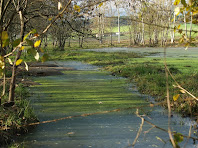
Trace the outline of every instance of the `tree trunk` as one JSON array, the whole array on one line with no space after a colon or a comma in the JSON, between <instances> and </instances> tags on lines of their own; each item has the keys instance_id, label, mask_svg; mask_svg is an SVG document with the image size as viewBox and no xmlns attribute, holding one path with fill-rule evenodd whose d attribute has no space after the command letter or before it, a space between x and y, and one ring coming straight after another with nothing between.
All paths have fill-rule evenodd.
<instances>
[{"instance_id":1,"label":"tree trunk","mask_svg":"<svg viewBox=\"0 0 198 148\"><path fill-rule=\"evenodd\" d=\"M154 45L157 45L158 43L158 33L156 29L154 31Z\"/></svg>"},{"instance_id":2,"label":"tree trunk","mask_svg":"<svg viewBox=\"0 0 198 148\"><path fill-rule=\"evenodd\" d=\"M84 36L82 36L81 41L80 47L83 48L84 38Z\"/></svg>"},{"instance_id":3,"label":"tree trunk","mask_svg":"<svg viewBox=\"0 0 198 148\"><path fill-rule=\"evenodd\" d=\"M129 30L130 40L129 46L132 46L132 30L131 26L129 26Z\"/></svg>"},{"instance_id":4,"label":"tree trunk","mask_svg":"<svg viewBox=\"0 0 198 148\"><path fill-rule=\"evenodd\" d=\"M62 37L61 43L59 47L61 51L64 51L65 43L66 40L63 38Z\"/></svg>"},{"instance_id":5,"label":"tree trunk","mask_svg":"<svg viewBox=\"0 0 198 148\"><path fill-rule=\"evenodd\" d=\"M175 34L175 30L173 30L171 34L171 43L174 43ZM174 16L173 20L174 18L173 23L173 28L175 28L175 22L176 16L174 12Z\"/></svg>"},{"instance_id":6,"label":"tree trunk","mask_svg":"<svg viewBox=\"0 0 198 148\"><path fill-rule=\"evenodd\" d=\"M111 46L113 46L113 44L112 39L113 41L112 36L113 34L112 31L110 36L111 38Z\"/></svg>"},{"instance_id":7,"label":"tree trunk","mask_svg":"<svg viewBox=\"0 0 198 148\"><path fill-rule=\"evenodd\" d=\"M152 35L151 30L151 26L149 24L148 28L149 27L148 33L149 41L149 45L151 48L152 44L152 37L151 33Z\"/></svg>"},{"instance_id":8,"label":"tree trunk","mask_svg":"<svg viewBox=\"0 0 198 148\"><path fill-rule=\"evenodd\" d=\"M2 34L3 30L3 15L2 17L4 5L4 0L1 0L0 7L0 34ZM1 104L1 99L5 94L5 73L3 74L4 76L3 87L3 91L0 97L0 106ZM4 54L4 53L2 45L2 40L0 40L0 46L1 44L0 49L0 53L3 58ZM4 61L5 63L5 58Z\"/></svg>"},{"instance_id":9,"label":"tree trunk","mask_svg":"<svg viewBox=\"0 0 198 148\"><path fill-rule=\"evenodd\" d=\"M71 38L69 36L68 43L68 47L71 47Z\"/></svg>"},{"instance_id":10,"label":"tree trunk","mask_svg":"<svg viewBox=\"0 0 198 148\"><path fill-rule=\"evenodd\" d=\"M47 35L45 35L44 40L44 47L46 48L48 45L48 39Z\"/></svg>"},{"instance_id":11,"label":"tree trunk","mask_svg":"<svg viewBox=\"0 0 198 148\"><path fill-rule=\"evenodd\" d=\"M81 39L79 35L79 49L81 46Z\"/></svg>"},{"instance_id":12,"label":"tree trunk","mask_svg":"<svg viewBox=\"0 0 198 148\"><path fill-rule=\"evenodd\" d=\"M186 37L188 37L187 28L186 16L185 12L186 14L186 10L184 13L184 19L185 27L185 31Z\"/></svg>"},{"instance_id":13,"label":"tree trunk","mask_svg":"<svg viewBox=\"0 0 198 148\"><path fill-rule=\"evenodd\" d=\"M137 43L136 38L137 40L137 29L136 31L137 27L137 22L135 22L134 25L134 42L135 46Z\"/></svg>"},{"instance_id":14,"label":"tree trunk","mask_svg":"<svg viewBox=\"0 0 198 148\"><path fill-rule=\"evenodd\" d=\"M120 43L120 15L119 8L117 9L118 13L118 43Z\"/></svg>"},{"instance_id":15,"label":"tree trunk","mask_svg":"<svg viewBox=\"0 0 198 148\"><path fill-rule=\"evenodd\" d=\"M144 45L145 44L144 37L144 20L142 15L142 35L141 44Z\"/></svg>"},{"instance_id":16,"label":"tree trunk","mask_svg":"<svg viewBox=\"0 0 198 148\"><path fill-rule=\"evenodd\" d=\"M190 32L189 39L191 40L192 27L193 15L191 11L190 13L191 17L190 28Z\"/></svg>"},{"instance_id":17,"label":"tree trunk","mask_svg":"<svg viewBox=\"0 0 198 148\"><path fill-rule=\"evenodd\" d=\"M17 68L16 63L19 58L20 58L22 50L19 50L16 56L13 66L12 71L12 75L10 85L9 93L9 97L8 101L10 102L14 102L15 93L16 77L16 72ZM23 41L25 28L24 24L24 20L23 16L22 11L19 11L20 20L21 24L21 31L20 35L21 37L21 41Z\"/></svg>"}]
</instances>

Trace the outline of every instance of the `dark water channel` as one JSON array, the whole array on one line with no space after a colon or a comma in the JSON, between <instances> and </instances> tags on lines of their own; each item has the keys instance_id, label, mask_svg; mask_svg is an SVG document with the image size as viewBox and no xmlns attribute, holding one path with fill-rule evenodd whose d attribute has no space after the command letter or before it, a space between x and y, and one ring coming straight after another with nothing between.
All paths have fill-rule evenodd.
<instances>
[{"instance_id":1,"label":"dark water channel","mask_svg":"<svg viewBox=\"0 0 198 148\"><path fill-rule=\"evenodd\" d=\"M41 84L36 86L31 87L32 96L30 99L37 115L41 121L55 119L72 115L79 115L85 113L90 113L97 112L119 108L123 108L146 105L149 103L144 100L149 98L138 93L135 89L131 89L131 84L128 83L126 79L112 76L105 72L98 70L98 67L78 62L57 62L58 66L72 67L76 69L72 71L65 71L64 75L33 78L35 81ZM133 143L142 120L134 114L136 110L131 109L126 111L95 115L86 117L81 117L64 120L53 123L42 124L37 126L33 131L21 139L22 145L26 148L124 148ZM155 128L150 130L151 126L144 122L143 130L134 148L165 147L172 147L167 133ZM146 119L160 127L167 129L168 125L167 111L160 107L150 108L145 108L142 108L148 116ZM172 131L177 131L183 134L188 135L189 130L191 123L188 118L182 118L178 115L174 113L171 123ZM197 147L198 145L193 145L193 141L191 139L185 147L190 148ZM181 146L185 145L186 139L184 139L184 142L180 143ZM159 138L163 139L166 143L159 140ZM141 110L139 114L143 114Z\"/></svg>"}]
</instances>

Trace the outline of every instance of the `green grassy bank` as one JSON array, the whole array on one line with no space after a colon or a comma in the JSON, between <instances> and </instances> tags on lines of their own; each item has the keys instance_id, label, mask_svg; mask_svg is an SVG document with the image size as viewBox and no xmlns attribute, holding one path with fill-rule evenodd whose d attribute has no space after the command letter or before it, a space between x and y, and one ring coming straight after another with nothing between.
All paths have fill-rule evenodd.
<instances>
[{"instance_id":1,"label":"green grassy bank","mask_svg":"<svg viewBox=\"0 0 198 148\"><path fill-rule=\"evenodd\" d=\"M30 105L29 106L29 102L27 99L29 95L29 93L28 89L21 84L18 84L16 88L15 104L13 106L9 107L8 107L5 105L0 106L0 147L3 146L8 146L8 145L16 140L18 136L27 132L33 127L26 127L27 124L37 121L37 118L33 112L33 111ZM2 100L2 104L7 101L6 100L7 96L5 95ZM0 89L2 90L2 86Z\"/></svg>"},{"instance_id":2,"label":"green grassy bank","mask_svg":"<svg viewBox=\"0 0 198 148\"><path fill-rule=\"evenodd\" d=\"M102 66L105 70L110 71L112 75L116 75L126 77L137 84L138 90L142 93L151 95L155 97L156 101L162 101L162 102L166 100L166 80L165 73L164 62L163 58L153 57L143 57L142 55L135 53L123 53L119 52L115 53L97 52L87 52L76 50L68 50L63 52L56 51L51 53L51 60L74 60L83 61L91 64L98 65ZM194 95L198 95L197 89L198 85L197 80L198 82L198 66L197 68L198 60L195 58L191 59L186 57L176 58L172 57L168 57L167 60L168 66L171 72L175 78L180 84ZM187 94L183 93L178 89L172 86L176 83L169 77L170 96L171 100L171 105L174 110L179 112L183 114L184 116L188 116L192 113L196 117L198 109L197 102L188 96ZM179 94L179 97L174 101L172 97ZM163 104L166 106L166 103Z\"/></svg>"}]
</instances>

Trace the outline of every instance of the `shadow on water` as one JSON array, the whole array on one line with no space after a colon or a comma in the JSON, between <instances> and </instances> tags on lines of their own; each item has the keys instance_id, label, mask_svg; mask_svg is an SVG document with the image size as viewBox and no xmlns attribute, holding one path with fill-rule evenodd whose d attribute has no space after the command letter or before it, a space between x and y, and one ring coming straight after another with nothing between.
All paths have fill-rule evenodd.
<instances>
[{"instance_id":1,"label":"shadow on water","mask_svg":"<svg viewBox=\"0 0 198 148\"><path fill-rule=\"evenodd\" d=\"M41 121L50 120L72 115L79 115L85 113L91 113L119 108L126 108L136 106L141 106L149 103L145 101L148 96L144 96L130 89L126 79L112 76L105 72L99 71L98 67L72 61L74 62L57 62L55 63L61 66L72 67L77 70L71 71L65 71L63 76L53 76L34 78L35 81L42 85L33 86L31 89L32 94L31 101L36 113ZM132 144L135 138L141 122L141 119L134 115L135 109L120 112L96 115L85 117L74 118L53 123L38 125L32 132L21 138L22 144L24 147L31 148L46 148L50 147L57 148L87 148L91 147L96 148L121 148L126 147L130 144ZM154 128L149 131L151 126L145 123L143 127L143 131L138 140L135 147L139 148L152 147L172 147L168 139L169 139L168 134L159 130ZM153 108L144 108L144 112L152 119L148 119L148 120L160 127L167 129L168 120L166 111L159 107ZM188 135L188 131L190 127L190 120L187 118L182 118L178 115L174 114L172 119L171 126L173 131L178 131L183 134ZM191 140L190 140L187 146L188 148L196 147ZM165 144L156 138L157 136L168 143ZM184 141L181 145L184 145Z\"/></svg>"}]
</instances>

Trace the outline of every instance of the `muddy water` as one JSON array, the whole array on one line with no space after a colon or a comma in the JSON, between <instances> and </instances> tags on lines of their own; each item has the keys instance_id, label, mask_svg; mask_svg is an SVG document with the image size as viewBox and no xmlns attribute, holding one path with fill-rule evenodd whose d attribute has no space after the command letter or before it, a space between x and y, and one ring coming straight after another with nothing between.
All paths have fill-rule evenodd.
<instances>
[{"instance_id":1,"label":"muddy water","mask_svg":"<svg viewBox=\"0 0 198 148\"><path fill-rule=\"evenodd\" d=\"M61 66L70 67L77 69L72 71L65 71L63 75L34 78L35 81L41 84L31 88L32 94L31 101L36 113L41 121L49 120L72 115L79 115L85 113L90 113L97 112L119 108L125 108L145 105L149 104L145 100L150 97L139 94L136 90L131 90L131 84L128 83L126 79L112 76L105 72L98 70L98 67L72 61L73 62L57 62L55 63ZM126 111L82 117L74 118L53 123L39 125L30 133L21 139L23 146L29 148L91 148L123 148L133 143L142 120L134 114L136 110L131 110ZM167 133L154 128L152 129L146 122L143 127L143 131L138 140L135 147L139 148L160 147L172 147L169 142L169 138ZM168 124L167 112L159 107L154 108L143 108L140 114L147 113L146 119L160 127L167 129ZM172 131L178 131L183 134L188 135L188 131L192 122L187 118L181 118L179 115L173 114L171 125ZM198 146L193 144L192 140L190 140L186 147L192 148ZM185 141L179 144L184 145ZM163 141L158 140L160 137Z\"/></svg>"}]
</instances>

